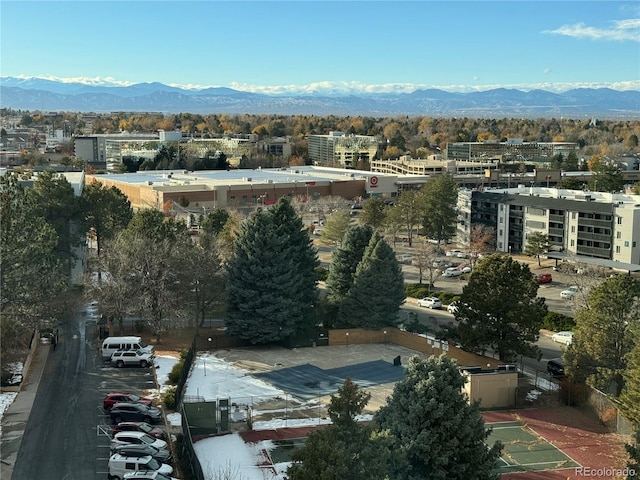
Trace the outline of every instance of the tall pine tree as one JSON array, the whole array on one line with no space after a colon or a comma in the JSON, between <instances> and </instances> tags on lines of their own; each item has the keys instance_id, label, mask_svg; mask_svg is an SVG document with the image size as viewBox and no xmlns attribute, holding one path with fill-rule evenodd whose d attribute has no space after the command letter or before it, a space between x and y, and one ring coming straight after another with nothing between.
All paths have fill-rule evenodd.
<instances>
[{"instance_id":1,"label":"tall pine tree","mask_svg":"<svg viewBox=\"0 0 640 480\"><path fill-rule=\"evenodd\" d=\"M362 259L365 251L372 237L373 231L371 227L362 225L355 225L348 229L341 244L333 253L326 283L327 285L327 296L330 302L334 305L339 305L347 294L353 283L354 276L358 265Z\"/></svg>"},{"instance_id":2,"label":"tall pine tree","mask_svg":"<svg viewBox=\"0 0 640 480\"><path fill-rule=\"evenodd\" d=\"M293 464L287 470L288 480L312 480L335 479L364 480L381 480L388 479L391 472L397 468L398 463L392 453L393 439L387 432L377 433L372 426L358 423L356 417L361 414L371 396L360 390L348 377L336 395L332 395L328 410L332 424L322 429L310 433L304 447L292 453Z\"/></svg>"},{"instance_id":3,"label":"tall pine tree","mask_svg":"<svg viewBox=\"0 0 640 480\"><path fill-rule=\"evenodd\" d=\"M285 200L269 211L260 209L244 222L234 244L234 252L227 264L228 275L226 325L230 334L250 341L255 344L261 344L279 341L308 328L311 317L310 312L317 295L315 268L318 264L317 255L301 222Z\"/></svg>"},{"instance_id":4,"label":"tall pine tree","mask_svg":"<svg viewBox=\"0 0 640 480\"><path fill-rule=\"evenodd\" d=\"M486 428L477 403L469 404L466 396L462 391L465 382L454 360L443 355L424 359L415 356L410 359L404 379L396 384L387 404L380 409L374 418L382 429L387 429L396 439L396 455L402 456L407 462L405 470L397 473L396 477L408 480L428 479L439 480L482 480L497 479L496 465L502 446L498 441L489 448L485 443L491 430Z\"/></svg>"},{"instance_id":5,"label":"tall pine tree","mask_svg":"<svg viewBox=\"0 0 640 480\"><path fill-rule=\"evenodd\" d=\"M353 284L340 306L338 313L337 325L344 327L356 327L378 329L387 326L395 326L398 322L398 313L400 306L405 302L404 281L402 270L390 245L376 232L371 239L363 257L356 270Z\"/></svg>"}]
</instances>

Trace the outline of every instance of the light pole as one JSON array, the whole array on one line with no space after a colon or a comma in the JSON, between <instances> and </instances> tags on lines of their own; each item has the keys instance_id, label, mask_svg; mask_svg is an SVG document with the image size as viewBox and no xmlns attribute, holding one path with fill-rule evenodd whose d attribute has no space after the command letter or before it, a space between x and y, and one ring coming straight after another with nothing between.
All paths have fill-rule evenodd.
<instances>
[{"instance_id":1,"label":"light pole","mask_svg":"<svg viewBox=\"0 0 640 480\"><path fill-rule=\"evenodd\" d=\"M346 345L348 348L349 344L349 332L347 332L345 333L346 337Z\"/></svg>"},{"instance_id":2,"label":"light pole","mask_svg":"<svg viewBox=\"0 0 640 480\"><path fill-rule=\"evenodd\" d=\"M384 343L386 347L387 344L387 332L388 331L384 330Z\"/></svg>"}]
</instances>

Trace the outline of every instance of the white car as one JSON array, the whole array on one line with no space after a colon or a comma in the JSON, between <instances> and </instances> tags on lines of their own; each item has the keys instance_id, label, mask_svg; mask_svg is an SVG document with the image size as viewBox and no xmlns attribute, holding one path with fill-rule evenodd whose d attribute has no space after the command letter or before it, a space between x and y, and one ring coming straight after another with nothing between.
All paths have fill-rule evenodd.
<instances>
[{"instance_id":1,"label":"white car","mask_svg":"<svg viewBox=\"0 0 640 480\"><path fill-rule=\"evenodd\" d=\"M563 299L573 299L579 290L579 287L576 285L572 286L571 285L568 289L561 291L560 296Z\"/></svg>"},{"instance_id":2,"label":"white car","mask_svg":"<svg viewBox=\"0 0 640 480\"><path fill-rule=\"evenodd\" d=\"M150 353L145 353L138 350L118 350L112 354L111 359L112 364L119 368L126 366L139 366L144 368L153 365L154 355Z\"/></svg>"},{"instance_id":3,"label":"white car","mask_svg":"<svg viewBox=\"0 0 640 480\"><path fill-rule=\"evenodd\" d=\"M571 345L573 342L573 332L569 331L563 331L555 333L551 336L552 340L552 341L566 345Z\"/></svg>"},{"instance_id":4,"label":"white car","mask_svg":"<svg viewBox=\"0 0 640 480\"><path fill-rule=\"evenodd\" d=\"M123 479L127 473L147 473L156 471L165 476L170 476L173 472L173 468L167 464L162 464L150 456L142 457L126 457L118 454L114 454L109 458L108 467L108 478L112 479L116 478Z\"/></svg>"},{"instance_id":5,"label":"white car","mask_svg":"<svg viewBox=\"0 0 640 480\"><path fill-rule=\"evenodd\" d=\"M462 270L452 267L450 267L443 272L442 276L445 277L455 277L463 275L464 272Z\"/></svg>"},{"instance_id":6,"label":"white car","mask_svg":"<svg viewBox=\"0 0 640 480\"><path fill-rule=\"evenodd\" d=\"M451 250L449 250L444 254L448 257L458 257L458 254L462 254L463 252L459 250L453 249Z\"/></svg>"},{"instance_id":7,"label":"white car","mask_svg":"<svg viewBox=\"0 0 640 480\"><path fill-rule=\"evenodd\" d=\"M417 302L418 306L423 307L434 309L439 309L443 306L441 302L438 298L434 297L424 297L426 298L419 299Z\"/></svg>"},{"instance_id":8,"label":"white car","mask_svg":"<svg viewBox=\"0 0 640 480\"><path fill-rule=\"evenodd\" d=\"M453 314L455 314L459 309L459 302L457 301L455 301L453 302L447 306L447 312Z\"/></svg>"},{"instance_id":9,"label":"white car","mask_svg":"<svg viewBox=\"0 0 640 480\"><path fill-rule=\"evenodd\" d=\"M115 446L128 444L139 445L150 445L159 450L166 450L168 447L166 441L154 437L144 432L130 431L125 431L123 432L119 432L114 435L111 441L111 449L115 450Z\"/></svg>"}]
</instances>

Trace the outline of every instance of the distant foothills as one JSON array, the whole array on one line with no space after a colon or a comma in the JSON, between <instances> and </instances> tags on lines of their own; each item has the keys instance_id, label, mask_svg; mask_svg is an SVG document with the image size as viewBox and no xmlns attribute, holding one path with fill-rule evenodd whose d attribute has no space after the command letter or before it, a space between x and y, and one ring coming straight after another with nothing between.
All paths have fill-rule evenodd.
<instances>
[{"instance_id":1,"label":"distant foothills","mask_svg":"<svg viewBox=\"0 0 640 480\"><path fill-rule=\"evenodd\" d=\"M406 115L415 116L487 118L511 117L522 118L573 118L596 117L603 119L640 119L640 91L620 91L607 88L583 88L557 93L541 90L524 91L504 88L465 93L457 93L434 89L417 90L411 93L390 93L339 95L271 95L246 92L226 88L186 89L168 86L161 83L141 83L128 86L107 86L62 82L36 78L26 79L0 76L0 107L21 110L92 112L138 112L222 114L336 115L340 116L355 115L381 117Z\"/></svg>"}]
</instances>

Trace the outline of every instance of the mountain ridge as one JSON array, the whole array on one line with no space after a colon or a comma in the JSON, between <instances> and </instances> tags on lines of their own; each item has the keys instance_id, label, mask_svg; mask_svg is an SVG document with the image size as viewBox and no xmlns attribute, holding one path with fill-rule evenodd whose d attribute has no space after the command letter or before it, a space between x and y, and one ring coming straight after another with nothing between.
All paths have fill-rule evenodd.
<instances>
[{"instance_id":1,"label":"mountain ridge","mask_svg":"<svg viewBox=\"0 0 640 480\"><path fill-rule=\"evenodd\" d=\"M127 86L113 86L60 82L40 78L22 79L12 77L0 77L0 107L22 110L94 112L99 113L119 111L209 114L352 115L381 116L454 116L487 117L507 116L522 117L576 117L593 116L611 118L640 119L640 91L620 91L609 88L578 88L559 93L538 89L527 91L505 88L501 88L463 93L433 89L418 89L409 93L396 93L273 95L249 92L223 87L212 87L197 90L169 86L158 82L140 83Z\"/></svg>"}]
</instances>

